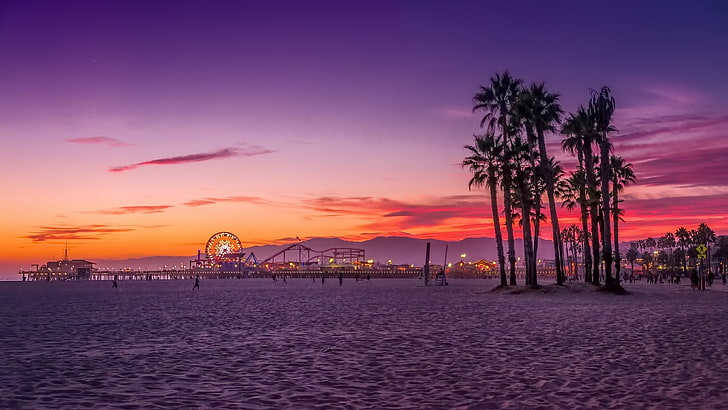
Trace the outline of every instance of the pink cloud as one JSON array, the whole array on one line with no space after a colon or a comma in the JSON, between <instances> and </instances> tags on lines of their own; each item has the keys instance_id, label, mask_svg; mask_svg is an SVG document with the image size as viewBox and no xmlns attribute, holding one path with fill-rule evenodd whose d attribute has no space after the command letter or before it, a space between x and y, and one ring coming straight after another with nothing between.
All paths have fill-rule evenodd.
<instances>
[{"instance_id":1,"label":"pink cloud","mask_svg":"<svg viewBox=\"0 0 728 410\"><path fill-rule=\"evenodd\" d=\"M84 144L96 144L107 145L117 147L124 147L130 145L114 138L102 136L96 136L94 137L88 137L68 139L64 141L69 143Z\"/></svg>"},{"instance_id":2,"label":"pink cloud","mask_svg":"<svg viewBox=\"0 0 728 410\"><path fill-rule=\"evenodd\" d=\"M174 165L206 161L218 159L223 159L238 156L248 157L272 153L275 151L257 146L253 146L245 149L237 148L226 148L214 152L193 154L156 159L118 167L113 167L108 170L111 172L122 172L132 170L143 166L154 165Z\"/></svg>"},{"instance_id":3,"label":"pink cloud","mask_svg":"<svg viewBox=\"0 0 728 410\"><path fill-rule=\"evenodd\" d=\"M189 201L184 203L185 206L195 207L215 204L221 202L236 202L256 204L269 205L269 202L265 201L261 198L257 197L245 196L231 196L227 197L210 197L201 199L197 199Z\"/></svg>"},{"instance_id":4,"label":"pink cloud","mask_svg":"<svg viewBox=\"0 0 728 410\"><path fill-rule=\"evenodd\" d=\"M627 126L628 132L612 137L616 153L633 162L638 179L638 184L651 185L670 185L703 186L726 185L722 164L728 156L728 115L712 115L690 114L688 115L657 117L647 123L641 120Z\"/></svg>"},{"instance_id":5,"label":"pink cloud","mask_svg":"<svg viewBox=\"0 0 728 410\"><path fill-rule=\"evenodd\" d=\"M134 214L138 214L140 213L145 214L156 213L160 213L167 209L174 207L170 205L157 205L155 206L126 206L105 210L96 211L95 213L101 214L112 215Z\"/></svg>"},{"instance_id":6,"label":"pink cloud","mask_svg":"<svg viewBox=\"0 0 728 410\"><path fill-rule=\"evenodd\" d=\"M345 215L360 216L373 220L358 228L386 232L401 232L409 229L436 228L450 220L458 218L487 218L485 196L463 195L433 199L431 203L415 204L384 198L362 197L321 197L307 201L307 207L328 217Z\"/></svg>"}]
</instances>

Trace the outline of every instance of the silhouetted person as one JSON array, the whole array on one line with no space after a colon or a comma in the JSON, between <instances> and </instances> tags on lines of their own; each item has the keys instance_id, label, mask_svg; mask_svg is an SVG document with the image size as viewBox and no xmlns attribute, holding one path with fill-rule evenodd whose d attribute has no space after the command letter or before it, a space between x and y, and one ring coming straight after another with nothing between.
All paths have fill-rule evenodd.
<instances>
[{"instance_id":1,"label":"silhouetted person","mask_svg":"<svg viewBox=\"0 0 728 410\"><path fill-rule=\"evenodd\" d=\"M112 283L112 289L114 288L118 288L118 282L117 284L118 275L114 275L114 277Z\"/></svg>"},{"instance_id":2,"label":"silhouetted person","mask_svg":"<svg viewBox=\"0 0 728 410\"><path fill-rule=\"evenodd\" d=\"M195 278L195 282L192 290L196 290L195 289L199 290L200 286L199 276L198 274Z\"/></svg>"},{"instance_id":3,"label":"silhouetted person","mask_svg":"<svg viewBox=\"0 0 728 410\"><path fill-rule=\"evenodd\" d=\"M343 273L341 272L339 272L339 283L341 287L343 284Z\"/></svg>"},{"instance_id":4,"label":"silhouetted person","mask_svg":"<svg viewBox=\"0 0 728 410\"><path fill-rule=\"evenodd\" d=\"M285 274L282 276L282 280L284 284L287 283L286 275Z\"/></svg>"},{"instance_id":5,"label":"silhouetted person","mask_svg":"<svg viewBox=\"0 0 728 410\"><path fill-rule=\"evenodd\" d=\"M323 285L325 281L325 275L322 274L321 280L321 284Z\"/></svg>"},{"instance_id":6,"label":"silhouetted person","mask_svg":"<svg viewBox=\"0 0 728 410\"><path fill-rule=\"evenodd\" d=\"M367 278L366 276L367 282L370 282L371 278L370 274L368 272L367 274Z\"/></svg>"}]
</instances>

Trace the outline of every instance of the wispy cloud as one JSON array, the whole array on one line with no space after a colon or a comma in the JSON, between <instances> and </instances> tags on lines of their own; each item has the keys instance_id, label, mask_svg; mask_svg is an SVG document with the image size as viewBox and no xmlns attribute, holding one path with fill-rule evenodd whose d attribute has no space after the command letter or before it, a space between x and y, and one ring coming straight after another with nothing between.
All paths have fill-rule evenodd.
<instances>
[{"instance_id":1,"label":"wispy cloud","mask_svg":"<svg viewBox=\"0 0 728 410\"><path fill-rule=\"evenodd\" d=\"M84 137L80 138L66 139L65 142L79 144L92 144L107 145L117 147L124 147L130 145L117 139L109 137L101 136L96 136L94 137Z\"/></svg>"},{"instance_id":2,"label":"wispy cloud","mask_svg":"<svg viewBox=\"0 0 728 410\"><path fill-rule=\"evenodd\" d=\"M639 185L654 186L658 185L675 186L713 186L728 185L723 172L723 164L728 156L728 115L686 114L655 117L649 122L641 120L627 124L625 133L614 136L613 141L617 153L634 163Z\"/></svg>"},{"instance_id":3,"label":"wispy cloud","mask_svg":"<svg viewBox=\"0 0 728 410\"><path fill-rule=\"evenodd\" d=\"M135 230L132 228L126 228L112 227L108 225L84 225L80 226L48 226L38 227L33 233L22 237L35 242L42 242L56 240L96 240L113 233L129 232Z\"/></svg>"},{"instance_id":4,"label":"wispy cloud","mask_svg":"<svg viewBox=\"0 0 728 410\"><path fill-rule=\"evenodd\" d=\"M266 201L259 197L243 196L229 196L227 197L210 197L199 199L195 199L184 203L184 205L192 207L196 207L201 206L210 205L222 202L232 202L247 203L263 205L269 205L270 203Z\"/></svg>"},{"instance_id":5,"label":"wispy cloud","mask_svg":"<svg viewBox=\"0 0 728 410\"><path fill-rule=\"evenodd\" d=\"M168 209L174 207L171 205L155 205L151 206L126 206L103 210L96 211L93 213L108 215L140 214L160 213Z\"/></svg>"},{"instance_id":6,"label":"wispy cloud","mask_svg":"<svg viewBox=\"0 0 728 410\"><path fill-rule=\"evenodd\" d=\"M401 232L413 229L440 228L445 224L461 218L484 218L486 215L483 196L471 195L462 195L431 199L422 203L409 203L386 198L362 197L321 197L305 201L307 207L327 217L336 216L361 216L369 221L359 228L379 231L396 232Z\"/></svg>"},{"instance_id":7,"label":"wispy cloud","mask_svg":"<svg viewBox=\"0 0 728 410\"><path fill-rule=\"evenodd\" d=\"M239 156L249 157L276 152L273 150L258 146L252 146L245 148L227 148L212 152L206 153L199 153L180 156L169 157L140 162L128 165L109 168L109 172L123 172L135 169L143 166L154 165L174 165L222 159Z\"/></svg>"}]
</instances>

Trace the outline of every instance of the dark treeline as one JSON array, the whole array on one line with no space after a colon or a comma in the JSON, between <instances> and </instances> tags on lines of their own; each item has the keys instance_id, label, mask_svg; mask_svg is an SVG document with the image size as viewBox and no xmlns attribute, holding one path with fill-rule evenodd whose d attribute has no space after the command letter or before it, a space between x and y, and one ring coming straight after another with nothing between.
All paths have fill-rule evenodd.
<instances>
[{"instance_id":1,"label":"dark treeline","mask_svg":"<svg viewBox=\"0 0 728 410\"><path fill-rule=\"evenodd\" d=\"M584 280L600 286L599 266L604 266L605 287L620 290L619 275L621 256L619 246L619 223L621 216L619 193L628 184L634 183L635 177L631 164L614 155L610 137L616 130L612 123L616 103L609 87L591 91L590 99L573 113L565 114L559 103L559 94L548 91L543 83L526 85L506 72L492 77L487 85L481 86L473 99L473 111L483 114L480 125L484 133L474 136L474 144L464 146L469 153L462 163L472 174L468 188L486 188L489 193L499 261L501 286L516 285L514 231L521 228L524 245L524 259L527 285L538 287L536 265L541 223L549 219L552 229L557 285L565 282L565 259L578 250L584 254ZM547 154L545 134L562 134L562 149L578 158L577 168L567 174L556 160ZM581 211L581 227L573 226L561 231L557 211L559 205ZM504 218L507 254L504 250L501 214Z\"/></svg>"},{"instance_id":2,"label":"dark treeline","mask_svg":"<svg viewBox=\"0 0 728 410\"><path fill-rule=\"evenodd\" d=\"M728 260L728 235L717 235L706 223L700 223L696 229L689 230L684 227L680 227L674 232L669 232L656 239L651 237L634 241L626 254L626 259L634 271L634 264L637 260L641 263L643 271L656 271L658 266L671 275L679 274L687 276L703 267L707 268L713 266L717 267L718 273L722 274L726 272L725 265ZM701 244L704 248L704 253L699 252Z\"/></svg>"}]
</instances>

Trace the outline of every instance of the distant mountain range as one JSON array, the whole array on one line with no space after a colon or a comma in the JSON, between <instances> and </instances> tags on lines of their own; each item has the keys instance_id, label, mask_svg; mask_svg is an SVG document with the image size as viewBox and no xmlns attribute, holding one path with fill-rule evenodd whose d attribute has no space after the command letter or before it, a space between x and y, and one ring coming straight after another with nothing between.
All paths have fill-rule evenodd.
<instances>
[{"instance_id":1,"label":"distant mountain range","mask_svg":"<svg viewBox=\"0 0 728 410\"><path fill-rule=\"evenodd\" d=\"M317 251L323 251L330 248L357 248L365 250L366 258L383 263L391 260L393 264L413 264L421 267L425 261L426 243L431 242L431 254L430 259L435 265L444 263L446 244L448 248L447 262L456 262L462 260L461 255L465 254L465 261L475 261L482 259L493 261L497 259L495 239L486 237L478 238L468 238L455 242L448 242L430 239L418 239L406 237L377 237L366 241L358 242L348 241L336 238L314 238L300 242L304 245ZM155 269L165 266L170 267L183 265L188 266L189 261L196 259L196 255L190 256L158 256L118 260L108 259L91 259L100 268L121 268L125 267ZM253 253L260 262L295 243L282 245L271 245L257 246L243 249L246 254ZM553 246L550 240L540 239L538 255L539 259L553 259ZM517 256L523 256L523 241L517 238L515 242ZM505 250L507 253L507 244L504 243Z\"/></svg>"}]
</instances>

